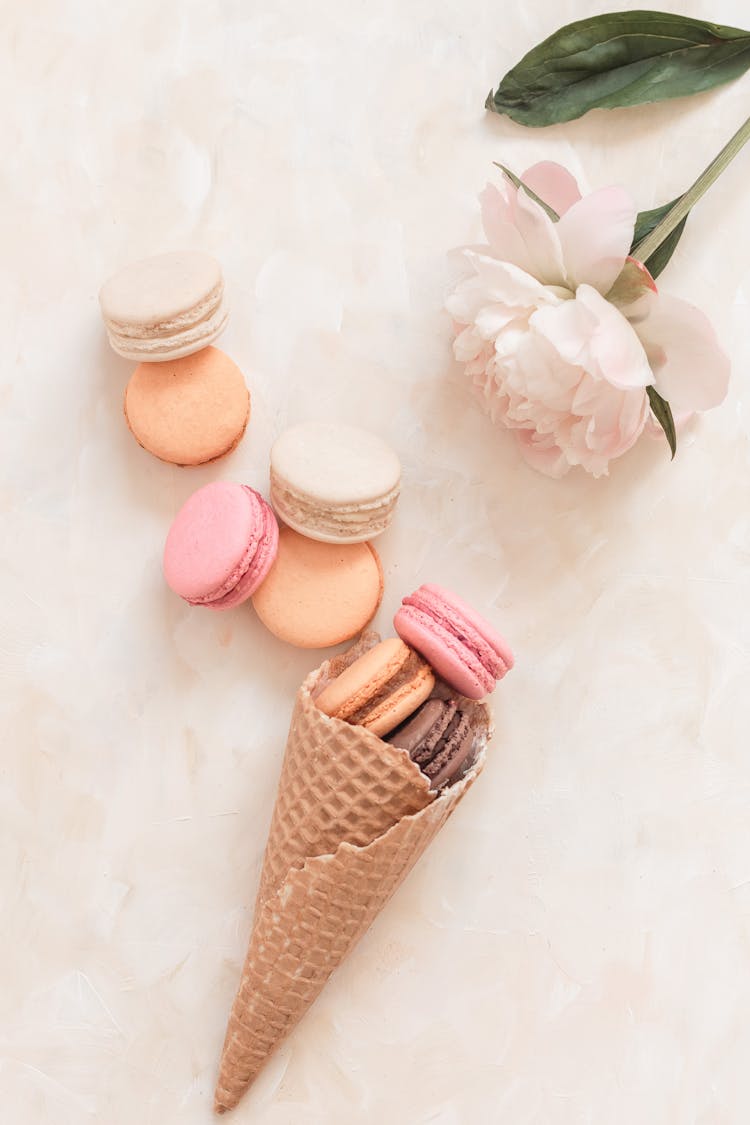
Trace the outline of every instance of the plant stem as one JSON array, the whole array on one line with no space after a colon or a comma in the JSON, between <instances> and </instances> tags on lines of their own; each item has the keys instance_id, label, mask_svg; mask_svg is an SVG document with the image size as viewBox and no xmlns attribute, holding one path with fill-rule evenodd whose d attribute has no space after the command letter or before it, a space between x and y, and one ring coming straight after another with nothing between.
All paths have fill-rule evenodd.
<instances>
[{"instance_id":1,"label":"plant stem","mask_svg":"<svg viewBox=\"0 0 750 1125\"><path fill-rule=\"evenodd\" d=\"M698 178L650 233L633 250L633 256L640 261L646 261L661 244L724 170L750 138L750 116Z\"/></svg>"}]
</instances>

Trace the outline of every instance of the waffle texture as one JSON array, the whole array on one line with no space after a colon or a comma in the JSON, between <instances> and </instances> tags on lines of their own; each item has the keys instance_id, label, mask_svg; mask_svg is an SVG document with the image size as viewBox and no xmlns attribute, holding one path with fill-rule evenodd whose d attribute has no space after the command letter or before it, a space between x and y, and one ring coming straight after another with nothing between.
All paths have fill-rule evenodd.
<instances>
[{"instance_id":1,"label":"waffle texture","mask_svg":"<svg viewBox=\"0 0 750 1125\"><path fill-rule=\"evenodd\" d=\"M405 752L365 731L324 715L314 704L314 696L362 650L361 644L341 658L324 664L304 681L296 700L262 872L249 946L227 1028L215 1097L215 1111L222 1113L234 1107L270 1057L314 1002L330 976L373 921L481 771L489 729L489 714L485 705L470 705L479 757L466 777L437 796L429 790L429 782ZM371 633L364 646L378 640Z\"/></svg>"}]
</instances>

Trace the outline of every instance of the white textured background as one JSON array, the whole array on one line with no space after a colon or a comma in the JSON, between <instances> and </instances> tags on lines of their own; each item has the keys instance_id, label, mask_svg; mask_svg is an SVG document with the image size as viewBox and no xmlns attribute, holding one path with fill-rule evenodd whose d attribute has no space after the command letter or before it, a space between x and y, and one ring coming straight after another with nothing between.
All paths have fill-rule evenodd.
<instances>
[{"instance_id":1,"label":"white textured background","mask_svg":"<svg viewBox=\"0 0 750 1125\"><path fill-rule=\"evenodd\" d=\"M223 475L265 487L269 443L285 424L308 416L360 420L389 436L405 463L405 490L396 525L381 542L388 588L378 623L385 631L400 596L430 578L453 586L487 612L517 648L517 669L497 692L498 738L481 782L233 1118L254 1125L605 1125L735 1125L750 1116L749 580L750 517L747 150L698 207L662 284L706 309L735 361L730 399L688 433L675 464L648 438L599 483L576 473L557 483L533 474L475 407L449 354L444 251L479 234L476 197L498 158L519 170L545 156L566 162L588 187L622 181L646 208L681 192L747 115L750 79L692 101L594 116L553 130L526 131L482 111L486 92L525 50L564 21L608 9L609 3L468 0L124 2L3 0L0 96L2 120L0 454L0 744L0 1117L5 1125L208 1125L217 1056L243 950L293 691L317 657L275 643L245 609L221 616L188 608L166 591L159 552L171 517L193 488ZM213 251L225 264L235 314L222 343L247 374L255 409L245 441L230 459L201 471L170 469L139 450L122 423L121 398L131 365L109 353L98 318L97 287L117 266L145 254L190 245ZM750 20L746 0L661 0L662 7L739 25Z\"/></svg>"}]
</instances>

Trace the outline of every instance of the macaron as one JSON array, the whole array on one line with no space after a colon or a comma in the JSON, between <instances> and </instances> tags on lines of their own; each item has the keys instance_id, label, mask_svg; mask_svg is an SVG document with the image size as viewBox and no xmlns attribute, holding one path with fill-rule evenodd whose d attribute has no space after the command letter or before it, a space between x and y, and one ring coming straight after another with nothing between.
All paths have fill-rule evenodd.
<instances>
[{"instance_id":1,"label":"macaron","mask_svg":"<svg viewBox=\"0 0 750 1125\"><path fill-rule=\"evenodd\" d=\"M286 430L273 445L270 461L271 502L280 518L289 526L308 537L331 543L354 543L369 540L382 533L391 521L400 491L401 465L395 453L379 436L357 427L325 422L309 421Z\"/></svg>"},{"instance_id":2,"label":"macaron","mask_svg":"<svg viewBox=\"0 0 750 1125\"><path fill-rule=\"evenodd\" d=\"M400 637L424 656L440 678L456 691L471 699L479 699L493 690L495 685L513 666L513 654L505 641L486 620L455 594L437 585L426 584L404 599L394 618L394 625Z\"/></svg>"},{"instance_id":3,"label":"macaron","mask_svg":"<svg viewBox=\"0 0 750 1125\"><path fill-rule=\"evenodd\" d=\"M183 251L150 257L127 266L109 279L100 290L99 298L102 315L111 347L120 355L128 359L161 362L192 354L212 343L226 326L228 313L222 269L218 262L208 254L195 251Z\"/></svg>"},{"instance_id":4,"label":"macaron","mask_svg":"<svg viewBox=\"0 0 750 1125\"><path fill-rule=\"evenodd\" d=\"M474 759L474 734L468 715L451 700L430 699L405 723L387 737L388 742L407 751L412 759L429 779L433 790L438 790L458 780L466 773Z\"/></svg>"},{"instance_id":5,"label":"macaron","mask_svg":"<svg viewBox=\"0 0 750 1125\"><path fill-rule=\"evenodd\" d=\"M241 371L223 351L214 347L206 347L197 353L167 362L157 363L141 363L135 370L126 388L124 410L129 428L140 445L161 460L183 466L195 466L218 459L234 449L244 433L250 415L250 397Z\"/></svg>"},{"instance_id":6,"label":"macaron","mask_svg":"<svg viewBox=\"0 0 750 1125\"><path fill-rule=\"evenodd\" d=\"M265 581L252 600L259 618L271 633L287 643L303 648L325 648L352 638L365 627L375 614L383 595L383 575L377 551L368 543L330 544L313 540L283 526L280 530L277 557Z\"/></svg>"},{"instance_id":7,"label":"macaron","mask_svg":"<svg viewBox=\"0 0 750 1125\"><path fill-rule=\"evenodd\" d=\"M325 714L368 729L378 736L386 735L406 719L429 697L436 681L428 664L398 638L389 638L368 650L327 686L316 699L316 704Z\"/></svg>"},{"instance_id":8,"label":"macaron","mask_svg":"<svg viewBox=\"0 0 750 1125\"><path fill-rule=\"evenodd\" d=\"M252 488L239 483L221 481L208 484L192 494L178 512L167 535L163 558L164 575L171 589L190 604L218 610L233 608L248 599L259 587L271 568L278 546L278 525L270 505Z\"/></svg>"}]
</instances>

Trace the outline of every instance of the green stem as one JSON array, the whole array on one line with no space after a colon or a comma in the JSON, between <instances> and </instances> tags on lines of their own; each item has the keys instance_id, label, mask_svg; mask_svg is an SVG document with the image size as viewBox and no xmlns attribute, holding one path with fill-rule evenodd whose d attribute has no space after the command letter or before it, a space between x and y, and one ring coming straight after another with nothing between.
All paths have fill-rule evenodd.
<instances>
[{"instance_id":1,"label":"green stem","mask_svg":"<svg viewBox=\"0 0 750 1125\"><path fill-rule=\"evenodd\" d=\"M643 263L664 241L729 164L750 138L750 116L698 178L657 225L633 250L633 256Z\"/></svg>"}]
</instances>

